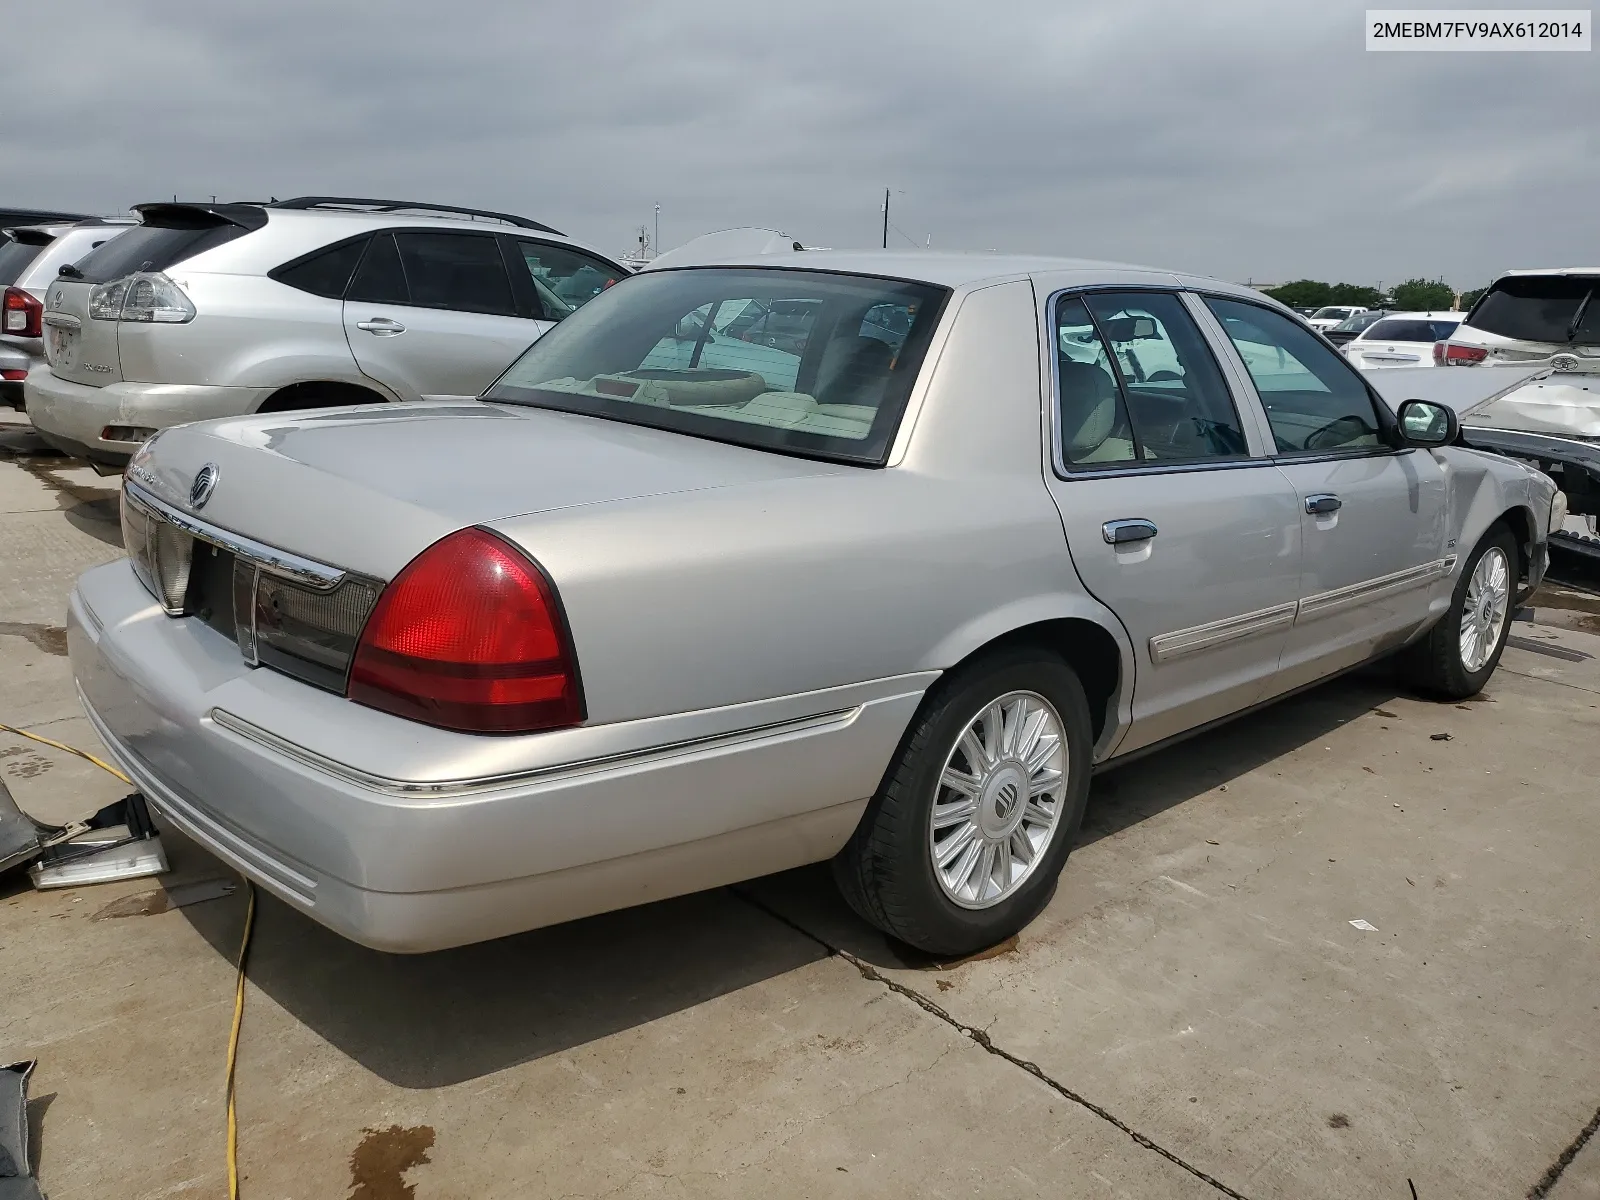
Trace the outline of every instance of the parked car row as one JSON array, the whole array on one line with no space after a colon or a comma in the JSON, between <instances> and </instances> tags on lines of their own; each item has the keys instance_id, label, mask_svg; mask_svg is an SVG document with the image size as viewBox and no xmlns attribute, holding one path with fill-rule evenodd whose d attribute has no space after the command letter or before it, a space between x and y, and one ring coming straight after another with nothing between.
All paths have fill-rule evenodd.
<instances>
[{"instance_id":1,"label":"parked car row","mask_svg":"<svg viewBox=\"0 0 1600 1200\"><path fill-rule=\"evenodd\" d=\"M29 302L25 331L48 365L29 372L23 395L39 435L58 449L109 469L120 469L140 443L169 425L200 419L343 404L477 396L542 332L629 273L620 264L534 220L502 213L402 202L314 196L261 204L149 204L137 206L140 222L49 272L49 286ZM29 271L49 266L41 255Z\"/></svg>"},{"instance_id":2,"label":"parked car row","mask_svg":"<svg viewBox=\"0 0 1600 1200\"><path fill-rule=\"evenodd\" d=\"M139 228L97 250L50 288L50 366L29 374L28 407L61 443L131 456L123 486L124 559L80 578L67 617L72 663L91 722L158 814L292 906L360 942L397 951L442 948L826 859L855 910L893 936L938 955L966 954L1015 933L1046 904L1082 820L1092 773L1368 660L1392 654L1411 684L1441 698L1473 695L1496 668L1515 604L1539 583L1564 500L1544 472L1460 445L1457 409L1422 397L1391 404L1303 319L1248 288L1170 272L1037 257L830 251L751 252L609 275L594 255L541 228L308 204L148 207ZM526 322L506 362L422 381L485 321ZM286 390L304 407L310 382L417 403L258 413ZM196 398L238 414L163 430ZM138 442L94 427L114 420L158 430Z\"/></svg>"}]
</instances>

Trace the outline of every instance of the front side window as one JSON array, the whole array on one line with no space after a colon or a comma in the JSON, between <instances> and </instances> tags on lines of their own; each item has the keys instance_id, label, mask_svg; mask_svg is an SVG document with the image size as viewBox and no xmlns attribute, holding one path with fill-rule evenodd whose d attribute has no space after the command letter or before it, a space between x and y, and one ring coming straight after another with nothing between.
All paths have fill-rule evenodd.
<instances>
[{"instance_id":1,"label":"front side window","mask_svg":"<svg viewBox=\"0 0 1600 1200\"><path fill-rule=\"evenodd\" d=\"M1234 457L1247 454L1247 447L1227 385L1199 330L1175 294L1139 293L1098 293L1061 299L1056 310L1061 451L1066 462L1079 465L1133 461L1178 461Z\"/></svg>"},{"instance_id":2,"label":"front side window","mask_svg":"<svg viewBox=\"0 0 1600 1200\"><path fill-rule=\"evenodd\" d=\"M486 399L575 412L764 448L876 464L885 458L947 292L919 283L811 271L695 268L642 273L604 291L533 345L486 394Z\"/></svg>"},{"instance_id":3,"label":"front side window","mask_svg":"<svg viewBox=\"0 0 1600 1200\"><path fill-rule=\"evenodd\" d=\"M395 235L412 305L476 313L510 316L516 315L509 276L495 236L465 233L400 232Z\"/></svg>"},{"instance_id":4,"label":"front side window","mask_svg":"<svg viewBox=\"0 0 1600 1200\"><path fill-rule=\"evenodd\" d=\"M1267 414L1279 453L1319 453L1378 449L1384 445L1374 401L1355 369L1309 330L1277 312L1252 304L1209 296L1205 302L1223 326L1253 380Z\"/></svg>"},{"instance_id":5,"label":"front side window","mask_svg":"<svg viewBox=\"0 0 1600 1200\"><path fill-rule=\"evenodd\" d=\"M519 239L516 244L519 257L528 268L545 320L560 320L617 282L627 274L621 269L572 249L545 243Z\"/></svg>"}]
</instances>

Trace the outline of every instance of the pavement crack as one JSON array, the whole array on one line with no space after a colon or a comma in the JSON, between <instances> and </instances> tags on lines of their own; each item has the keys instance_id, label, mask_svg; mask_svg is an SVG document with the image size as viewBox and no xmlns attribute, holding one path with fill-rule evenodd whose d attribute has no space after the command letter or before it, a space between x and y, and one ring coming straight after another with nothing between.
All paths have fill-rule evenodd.
<instances>
[{"instance_id":1,"label":"pavement crack","mask_svg":"<svg viewBox=\"0 0 1600 1200\"><path fill-rule=\"evenodd\" d=\"M1555 1160L1540 1179L1526 1192L1526 1200L1543 1200L1548 1196L1567 1168L1600 1128L1600 1107L1570 1144Z\"/></svg>"},{"instance_id":2,"label":"pavement crack","mask_svg":"<svg viewBox=\"0 0 1600 1200\"><path fill-rule=\"evenodd\" d=\"M887 976L859 957L831 943L742 889L734 887L728 890L743 901L822 947L831 956L839 957L854 966L863 977L901 996L954 1029L992 1055L1031 1075L1064 1098L1112 1125L1140 1146L1159 1155L1232 1200L1250 1200L1247 1196L1193 1165L1140 1132L1105 1108L1056 1080L1036 1064L1010 1052L996 1044L987 1031L965 1023L923 994ZM1569 1152L1574 1157L1593 1130L1592 1125ZM1541 1192L1536 1196L1530 1192L1530 1200L1541 1200L1545 1193Z\"/></svg>"}]
</instances>

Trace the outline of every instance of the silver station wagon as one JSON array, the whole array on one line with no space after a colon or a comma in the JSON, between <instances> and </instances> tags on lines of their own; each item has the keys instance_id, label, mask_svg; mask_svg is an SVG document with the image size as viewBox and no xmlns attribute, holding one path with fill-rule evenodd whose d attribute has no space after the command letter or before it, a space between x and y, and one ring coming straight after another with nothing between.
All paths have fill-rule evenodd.
<instances>
[{"instance_id":1,"label":"silver station wagon","mask_svg":"<svg viewBox=\"0 0 1600 1200\"><path fill-rule=\"evenodd\" d=\"M1536 469L1458 445L1456 412L1422 400L1391 406L1291 312L1242 287L1150 269L1028 257L806 252L639 274L606 291L542 337L479 401L242 417L165 430L134 456L122 491L127 560L85 573L70 600L71 658L91 720L158 814L283 900L359 943L400 952L448 947L828 859L853 907L896 938L942 956L969 952L1016 932L1044 906L1073 844L1095 770L1391 652L1414 687L1444 698L1475 693L1497 666L1514 603L1541 579L1556 487Z\"/></svg>"}]
</instances>

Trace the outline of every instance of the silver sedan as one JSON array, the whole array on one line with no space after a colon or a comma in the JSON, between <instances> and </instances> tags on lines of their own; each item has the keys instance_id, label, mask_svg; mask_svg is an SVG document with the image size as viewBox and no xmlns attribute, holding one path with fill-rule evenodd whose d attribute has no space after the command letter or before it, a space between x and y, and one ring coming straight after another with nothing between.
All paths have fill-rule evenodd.
<instances>
[{"instance_id":1,"label":"silver sedan","mask_svg":"<svg viewBox=\"0 0 1600 1200\"><path fill-rule=\"evenodd\" d=\"M1541 579L1556 488L1538 471L1460 445L1451 408L1414 399L1393 407L1290 311L1242 287L1163 271L1043 258L809 252L640 274L605 292L533 345L480 401L250 417L177 427L146 444L128 469L122 498L128 559L87 572L70 598L72 662L91 720L158 814L287 902L359 943L400 952L448 947L828 859L850 903L889 934L936 954L964 954L1018 931L1046 902L1078 832L1094 771L1382 655L1393 655L1414 687L1443 698L1474 694L1496 668L1515 602Z\"/></svg>"}]
</instances>

